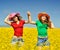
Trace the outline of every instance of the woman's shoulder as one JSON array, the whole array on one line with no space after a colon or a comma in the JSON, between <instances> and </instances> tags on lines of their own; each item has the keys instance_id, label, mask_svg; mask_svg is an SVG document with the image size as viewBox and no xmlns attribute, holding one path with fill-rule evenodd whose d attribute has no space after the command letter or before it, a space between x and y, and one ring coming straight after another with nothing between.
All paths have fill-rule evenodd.
<instances>
[{"instance_id":1,"label":"woman's shoulder","mask_svg":"<svg viewBox=\"0 0 60 50\"><path fill-rule=\"evenodd\" d=\"M40 23L42 21L36 20L36 23Z\"/></svg>"},{"instance_id":2,"label":"woman's shoulder","mask_svg":"<svg viewBox=\"0 0 60 50\"><path fill-rule=\"evenodd\" d=\"M20 20L20 22L24 22L26 20Z\"/></svg>"},{"instance_id":3,"label":"woman's shoulder","mask_svg":"<svg viewBox=\"0 0 60 50\"><path fill-rule=\"evenodd\" d=\"M13 25L17 22L11 22L11 25Z\"/></svg>"},{"instance_id":4,"label":"woman's shoulder","mask_svg":"<svg viewBox=\"0 0 60 50\"><path fill-rule=\"evenodd\" d=\"M11 26L15 25L15 22L11 22Z\"/></svg>"},{"instance_id":5,"label":"woman's shoulder","mask_svg":"<svg viewBox=\"0 0 60 50\"><path fill-rule=\"evenodd\" d=\"M25 22L25 20L20 20L20 22L24 24Z\"/></svg>"}]
</instances>

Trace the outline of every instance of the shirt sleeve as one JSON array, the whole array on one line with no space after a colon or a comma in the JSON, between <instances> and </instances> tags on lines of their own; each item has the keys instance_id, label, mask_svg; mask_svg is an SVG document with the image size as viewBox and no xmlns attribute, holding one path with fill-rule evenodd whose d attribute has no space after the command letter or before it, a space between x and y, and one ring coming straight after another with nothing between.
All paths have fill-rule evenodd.
<instances>
[{"instance_id":1,"label":"shirt sleeve","mask_svg":"<svg viewBox=\"0 0 60 50\"><path fill-rule=\"evenodd\" d=\"M11 26L13 26L13 22L11 22Z\"/></svg>"},{"instance_id":2,"label":"shirt sleeve","mask_svg":"<svg viewBox=\"0 0 60 50\"><path fill-rule=\"evenodd\" d=\"M22 20L23 24L25 24L25 20Z\"/></svg>"}]
</instances>

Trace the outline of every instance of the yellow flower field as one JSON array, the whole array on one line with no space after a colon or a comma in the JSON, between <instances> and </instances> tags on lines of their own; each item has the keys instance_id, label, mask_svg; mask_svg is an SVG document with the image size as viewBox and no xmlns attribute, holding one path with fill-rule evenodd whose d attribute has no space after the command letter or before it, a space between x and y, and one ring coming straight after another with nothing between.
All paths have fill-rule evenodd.
<instances>
[{"instance_id":1,"label":"yellow flower field","mask_svg":"<svg viewBox=\"0 0 60 50\"><path fill-rule=\"evenodd\" d=\"M11 45L11 43L10 43L13 36L13 32L14 34L13 29L14 28L8 27L0 27L0 50L35 50L33 49L38 50L36 45L37 41L37 29L35 28L26 28L28 27L24 28L23 38L25 41L24 45L21 47L17 47L17 43L16 45ZM48 34L49 40L51 44L50 46L50 50L60 50L60 29L59 28L56 28L52 29L48 29ZM43 48L44 50L46 49L44 48Z\"/></svg>"}]
</instances>

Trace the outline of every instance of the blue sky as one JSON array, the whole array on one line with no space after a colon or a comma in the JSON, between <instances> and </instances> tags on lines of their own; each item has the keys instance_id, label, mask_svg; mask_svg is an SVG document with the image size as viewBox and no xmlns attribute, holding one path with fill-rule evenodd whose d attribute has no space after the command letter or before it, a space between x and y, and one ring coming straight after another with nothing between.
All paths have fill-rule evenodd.
<instances>
[{"instance_id":1,"label":"blue sky","mask_svg":"<svg viewBox=\"0 0 60 50\"><path fill-rule=\"evenodd\" d=\"M37 19L37 14L40 12L47 12L51 17L52 22L54 23L55 27L60 27L60 21L59 23L60 19L60 0L0 0L0 26L4 26L4 25L8 26L8 25L4 23L4 20L6 16L10 13L15 12L20 12L20 13L23 18L23 19L27 20L27 11L30 11L32 15L32 20L36 21ZM24 25L30 27L34 27L34 25L28 24Z\"/></svg>"}]
</instances>

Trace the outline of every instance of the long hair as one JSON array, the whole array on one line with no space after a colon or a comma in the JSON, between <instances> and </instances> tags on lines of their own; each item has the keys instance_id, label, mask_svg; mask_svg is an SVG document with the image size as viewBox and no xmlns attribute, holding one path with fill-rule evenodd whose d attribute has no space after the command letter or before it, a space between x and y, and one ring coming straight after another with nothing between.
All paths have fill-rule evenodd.
<instances>
[{"instance_id":1,"label":"long hair","mask_svg":"<svg viewBox=\"0 0 60 50\"><path fill-rule=\"evenodd\" d=\"M48 23L48 25L51 29L51 25L50 16L49 15L45 13L46 14L40 13L38 15L39 22L40 20L42 23L41 17L44 16L46 17L46 20L44 21L47 25Z\"/></svg>"}]
</instances>

